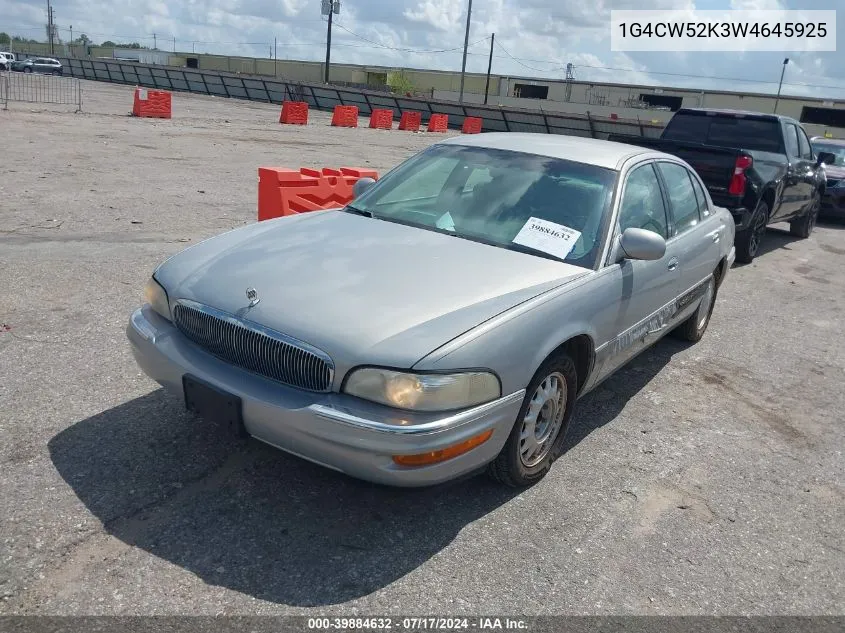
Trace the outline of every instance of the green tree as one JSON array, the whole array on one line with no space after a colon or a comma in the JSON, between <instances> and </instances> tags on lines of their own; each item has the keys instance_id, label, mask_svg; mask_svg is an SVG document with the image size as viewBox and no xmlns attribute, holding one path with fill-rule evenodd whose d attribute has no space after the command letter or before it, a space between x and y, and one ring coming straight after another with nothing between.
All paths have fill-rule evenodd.
<instances>
[{"instance_id":1,"label":"green tree","mask_svg":"<svg viewBox=\"0 0 845 633\"><path fill-rule=\"evenodd\" d=\"M76 44L87 46L92 43L90 39L87 35L83 33L71 43Z\"/></svg>"},{"instance_id":2,"label":"green tree","mask_svg":"<svg viewBox=\"0 0 845 633\"><path fill-rule=\"evenodd\" d=\"M102 41L101 47L111 48L115 48L117 45L112 41L108 40L103 42Z\"/></svg>"},{"instance_id":3,"label":"green tree","mask_svg":"<svg viewBox=\"0 0 845 633\"><path fill-rule=\"evenodd\" d=\"M8 34L4 32L0 32L0 45L9 45L11 42L11 38Z\"/></svg>"},{"instance_id":4,"label":"green tree","mask_svg":"<svg viewBox=\"0 0 845 633\"><path fill-rule=\"evenodd\" d=\"M391 88L392 92L404 94L409 92L413 93L415 91L415 87L413 83L402 70L397 72L392 72L388 74L387 85Z\"/></svg>"}]
</instances>

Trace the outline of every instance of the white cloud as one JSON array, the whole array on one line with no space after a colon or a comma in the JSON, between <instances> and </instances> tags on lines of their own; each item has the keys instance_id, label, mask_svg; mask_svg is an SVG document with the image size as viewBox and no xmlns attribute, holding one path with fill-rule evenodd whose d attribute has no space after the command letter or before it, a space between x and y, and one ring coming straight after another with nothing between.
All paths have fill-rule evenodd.
<instances>
[{"instance_id":1,"label":"white cloud","mask_svg":"<svg viewBox=\"0 0 845 633\"><path fill-rule=\"evenodd\" d=\"M611 9L802 9L815 8L819 0L474 0L470 42L479 42L470 49L468 71L486 72L490 33L497 33L493 72L502 75L563 77L567 63L573 63L577 79L774 92L777 87L784 55L779 53L711 54L611 53L608 22ZM174 36L178 50L267 57L276 37L280 58L315 60L324 59L326 23L321 17L317 0L116 0L65 0L54 5L61 36L67 39L72 24L75 37L84 32L94 41L138 42L151 47L154 40L162 48L172 49ZM467 0L343 0L333 37L333 62L460 70ZM845 67L834 52L791 54L783 92L845 98ZM45 5L42 0L0 0L1 30L28 37L44 39ZM797 85L801 83L842 88L822 88ZM455 48L443 53L423 52ZM845 5L845 0L834 0L834 4Z\"/></svg>"}]
</instances>

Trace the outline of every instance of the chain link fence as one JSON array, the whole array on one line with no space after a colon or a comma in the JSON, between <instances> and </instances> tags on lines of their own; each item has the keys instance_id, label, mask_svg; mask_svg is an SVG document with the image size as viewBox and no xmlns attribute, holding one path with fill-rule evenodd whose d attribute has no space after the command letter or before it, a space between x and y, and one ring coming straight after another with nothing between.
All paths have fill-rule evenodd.
<instances>
[{"instance_id":1,"label":"chain link fence","mask_svg":"<svg viewBox=\"0 0 845 633\"><path fill-rule=\"evenodd\" d=\"M416 97L405 97L388 93L357 88L303 83L216 71L177 68L122 61L60 58L65 75L76 78L216 96L280 104L285 100L304 101L315 110L332 111L336 105L356 105L363 116L369 116L374 108L392 109L397 119L406 111L421 112L423 124L427 124L431 113L449 114L449 128L460 129L466 117L479 117L482 121L482 132L533 132L570 135L606 139L609 134L624 134L658 138L663 126L636 120L616 120L592 116L499 106L486 106Z\"/></svg>"},{"instance_id":2,"label":"chain link fence","mask_svg":"<svg viewBox=\"0 0 845 633\"><path fill-rule=\"evenodd\" d=\"M4 109L8 109L8 102L17 102L76 106L76 112L82 111L82 84L79 78L40 74L5 71L0 74L0 100L4 105Z\"/></svg>"}]
</instances>

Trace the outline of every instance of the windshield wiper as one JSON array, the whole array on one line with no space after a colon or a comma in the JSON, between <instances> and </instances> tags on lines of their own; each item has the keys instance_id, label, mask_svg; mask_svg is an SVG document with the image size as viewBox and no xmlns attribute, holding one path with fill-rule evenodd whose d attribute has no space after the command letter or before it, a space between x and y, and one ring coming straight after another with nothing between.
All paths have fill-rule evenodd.
<instances>
[{"instance_id":1,"label":"windshield wiper","mask_svg":"<svg viewBox=\"0 0 845 633\"><path fill-rule=\"evenodd\" d=\"M564 259L538 249L514 243L511 243L507 245L503 245L506 249L525 253L542 257L556 261L565 263L569 263Z\"/></svg>"},{"instance_id":2,"label":"windshield wiper","mask_svg":"<svg viewBox=\"0 0 845 633\"><path fill-rule=\"evenodd\" d=\"M366 217L370 217L370 218L374 217L372 212L366 210L360 209L352 205L347 205L344 209L345 211Z\"/></svg>"}]
</instances>

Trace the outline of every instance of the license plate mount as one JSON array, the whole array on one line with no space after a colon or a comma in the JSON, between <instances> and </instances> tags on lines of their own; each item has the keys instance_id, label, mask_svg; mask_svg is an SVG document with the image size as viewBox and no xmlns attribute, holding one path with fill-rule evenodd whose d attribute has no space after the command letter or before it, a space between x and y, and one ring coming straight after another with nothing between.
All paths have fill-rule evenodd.
<instances>
[{"instance_id":1,"label":"license plate mount","mask_svg":"<svg viewBox=\"0 0 845 633\"><path fill-rule=\"evenodd\" d=\"M237 435L243 437L247 435L242 416L242 399L192 375L186 374L182 377L185 405L187 410L193 412L208 421L226 426Z\"/></svg>"}]
</instances>

